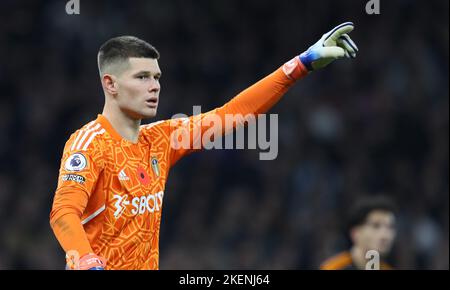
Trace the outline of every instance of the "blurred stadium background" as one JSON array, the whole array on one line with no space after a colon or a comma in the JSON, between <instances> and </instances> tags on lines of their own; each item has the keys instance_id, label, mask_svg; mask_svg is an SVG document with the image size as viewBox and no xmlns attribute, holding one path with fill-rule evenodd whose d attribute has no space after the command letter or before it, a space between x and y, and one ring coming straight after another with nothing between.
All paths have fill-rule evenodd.
<instances>
[{"instance_id":1,"label":"blurred stadium background","mask_svg":"<svg viewBox=\"0 0 450 290\"><path fill-rule=\"evenodd\" d=\"M365 1L298 1L223 0L129 1L81 1L81 14L69 16L65 12L66 1L50 1L2 0L0 6L0 137L0 269L63 269L65 256L50 228L48 217L56 186L58 169L63 146L70 133L97 116L102 109L103 97L96 68L96 54L100 45L110 37L125 34L141 37L157 47L161 54L160 65L163 71L162 89L158 120L169 118L176 113L192 114L192 105L201 105L204 111L220 106L234 95L305 49L333 26L348 20L354 21L356 28L352 35L361 50L356 61L342 61L300 82L271 112L279 114L280 134L278 159L271 161L259 161L256 150L207 151L184 158L171 172L165 195L160 244L161 269L316 269L324 259L348 246L341 230L344 214L355 198L363 194L386 193L399 205L398 237L389 260L398 269L449 269L449 92L448 87L449 51L448 0L431 0L425 1L381 0L381 15L365 14Z\"/></svg>"}]
</instances>

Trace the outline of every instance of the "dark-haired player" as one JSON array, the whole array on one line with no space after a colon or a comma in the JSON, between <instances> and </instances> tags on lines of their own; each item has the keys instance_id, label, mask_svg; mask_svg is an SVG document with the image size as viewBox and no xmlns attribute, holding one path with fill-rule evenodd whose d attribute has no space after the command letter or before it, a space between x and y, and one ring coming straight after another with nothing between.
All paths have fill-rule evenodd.
<instances>
[{"instance_id":1,"label":"dark-haired player","mask_svg":"<svg viewBox=\"0 0 450 290\"><path fill-rule=\"evenodd\" d=\"M313 70L324 67L339 58L356 56L357 47L347 34L354 28L352 23L344 23L323 36L316 44L269 75L240 93L223 106L201 115L183 119L161 121L141 126L141 119L155 118L159 101L161 71L158 63L159 53L153 46L138 38L129 36L116 37L107 41L100 49L98 56L98 64L105 102L102 114L71 135L65 146L61 162L58 184L50 217L50 223L56 237L67 254L68 268L79 269L159 269L159 234L164 192L169 170L183 156L201 148L193 145L202 139L202 133L209 129L218 130L221 134L228 133L213 122L204 121L213 118L223 121L226 115L255 115L267 112L296 82ZM190 146L178 146L177 134L190 136Z\"/></svg>"},{"instance_id":2,"label":"dark-haired player","mask_svg":"<svg viewBox=\"0 0 450 290\"><path fill-rule=\"evenodd\" d=\"M396 236L396 230L395 211L393 203L389 198L382 196L376 196L374 197L365 197L355 203L349 214L348 221L348 234L352 243L352 247L347 251L340 253L324 262L320 268L324 270L357 270L374 269L375 265L372 263L368 264L370 259L375 257L368 251L374 251L378 256L379 262L378 269L385 270L393 268L383 260L389 254Z\"/></svg>"}]
</instances>

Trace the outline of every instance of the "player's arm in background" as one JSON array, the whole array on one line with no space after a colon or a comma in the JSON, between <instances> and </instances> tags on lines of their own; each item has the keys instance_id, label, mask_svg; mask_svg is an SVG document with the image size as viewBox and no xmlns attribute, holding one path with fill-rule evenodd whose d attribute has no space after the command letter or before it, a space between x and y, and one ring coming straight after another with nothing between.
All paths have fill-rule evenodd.
<instances>
[{"instance_id":1,"label":"player's arm in background","mask_svg":"<svg viewBox=\"0 0 450 290\"><path fill-rule=\"evenodd\" d=\"M81 221L82 216L87 206L92 191L98 179L99 174L103 167L101 154L101 150L96 148L96 144L91 144L88 148L83 148L77 145L81 140L88 130L81 130L71 136L65 146L60 168L59 173L57 189L55 193L52 209L50 215L50 225L58 241L66 253L67 269L79 269L104 268L105 261L94 254Z\"/></svg>"},{"instance_id":2,"label":"player's arm in background","mask_svg":"<svg viewBox=\"0 0 450 290\"><path fill-rule=\"evenodd\" d=\"M306 51L285 64L269 75L240 93L223 106L206 113L196 116L189 117L189 120L172 120L170 128L171 133L175 130L183 132L177 129L184 128L189 131L191 145L188 149L174 146L181 149L172 150L171 159L171 165L175 163L183 156L193 151L195 147L195 143L201 142L202 138L202 133L209 129L215 123L203 121L214 115L220 118L224 125L225 115L229 114L234 115L239 114L243 116L252 115L256 116L266 112L277 103L286 92L299 80L304 77L310 72L324 67L336 60L340 58L355 58L358 48L348 35L354 28L353 22L346 22L336 27L329 32L323 35L320 40ZM221 134L227 134L235 128L244 124L246 120L241 117L228 132L223 125L217 130L222 130ZM177 142L176 138L172 138L171 142ZM201 129L196 131L200 125Z\"/></svg>"}]
</instances>

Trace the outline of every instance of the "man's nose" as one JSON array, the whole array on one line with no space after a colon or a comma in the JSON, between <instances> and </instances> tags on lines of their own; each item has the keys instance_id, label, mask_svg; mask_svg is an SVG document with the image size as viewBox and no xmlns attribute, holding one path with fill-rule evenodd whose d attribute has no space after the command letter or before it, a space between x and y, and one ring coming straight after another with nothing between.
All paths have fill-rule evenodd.
<instances>
[{"instance_id":1,"label":"man's nose","mask_svg":"<svg viewBox=\"0 0 450 290\"><path fill-rule=\"evenodd\" d=\"M160 86L159 82L154 80L155 81L152 81L148 88L148 91L151 92L158 92L160 90Z\"/></svg>"}]
</instances>

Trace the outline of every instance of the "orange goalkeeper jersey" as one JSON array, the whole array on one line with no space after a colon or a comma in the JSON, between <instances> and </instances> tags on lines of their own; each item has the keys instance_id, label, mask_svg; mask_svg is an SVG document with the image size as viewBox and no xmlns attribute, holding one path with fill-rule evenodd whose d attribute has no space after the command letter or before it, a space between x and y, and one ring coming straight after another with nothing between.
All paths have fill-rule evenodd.
<instances>
[{"instance_id":1,"label":"orange goalkeeper jersey","mask_svg":"<svg viewBox=\"0 0 450 290\"><path fill-rule=\"evenodd\" d=\"M292 61L238 95L225 105L207 113L187 119L169 120L141 126L137 143L133 143L122 138L114 129L107 119L101 115L71 135L65 146L62 158L57 188L50 217L50 222L53 228L65 216L76 214L79 219L93 252L107 260L106 269L159 269L159 235L165 185L170 168L181 158L194 150L172 145L172 133L186 125L192 141L190 145L201 137L196 132L203 132L205 125L200 121L212 114L223 119L225 114L262 114L275 104L295 81L308 73L297 59L297 66ZM65 251L77 250L77 241L71 241L74 249L64 248ZM62 222L61 227L70 232L70 226ZM199 131L193 129L198 125L203 129ZM64 238L55 233L60 242Z\"/></svg>"}]
</instances>

